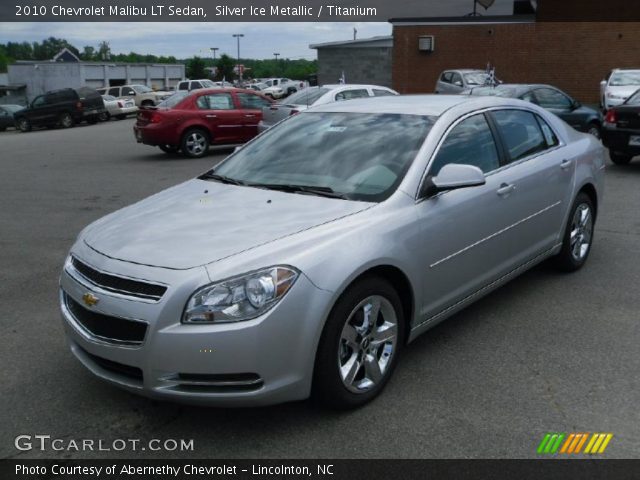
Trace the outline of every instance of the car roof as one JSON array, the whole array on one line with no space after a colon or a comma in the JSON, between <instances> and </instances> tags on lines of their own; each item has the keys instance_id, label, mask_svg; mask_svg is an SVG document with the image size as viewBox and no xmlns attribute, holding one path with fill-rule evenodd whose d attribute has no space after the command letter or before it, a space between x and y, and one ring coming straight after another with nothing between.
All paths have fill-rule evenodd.
<instances>
[{"instance_id":1,"label":"car roof","mask_svg":"<svg viewBox=\"0 0 640 480\"><path fill-rule=\"evenodd\" d=\"M486 71L481 69L447 69L449 70L444 70L444 72L459 72L464 74L465 73L486 73Z\"/></svg>"},{"instance_id":2,"label":"car roof","mask_svg":"<svg viewBox=\"0 0 640 480\"><path fill-rule=\"evenodd\" d=\"M362 84L326 84L321 86L323 87L321 88L327 88L332 90L345 87L343 88L381 88L390 89L389 87L381 86L382 85Z\"/></svg>"},{"instance_id":3,"label":"car roof","mask_svg":"<svg viewBox=\"0 0 640 480\"><path fill-rule=\"evenodd\" d=\"M449 109L466 102L475 102L479 104L490 103L488 99L492 99L494 104L505 104L504 99L498 100L494 97L473 97L462 95L407 95L376 97L371 97L364 99L355 99L313 107L313 112L360 113L382 113L403 114L427 116L439 116Z\"/></svg>"}]
</instances>

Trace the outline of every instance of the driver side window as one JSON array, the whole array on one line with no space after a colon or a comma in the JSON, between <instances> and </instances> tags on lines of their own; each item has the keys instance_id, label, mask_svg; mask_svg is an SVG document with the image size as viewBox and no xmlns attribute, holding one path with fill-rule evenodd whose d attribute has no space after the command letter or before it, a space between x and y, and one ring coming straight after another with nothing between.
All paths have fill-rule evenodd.
<instances>
[{"instance_id":1,"label":"driver side window","mask_svg":"<svg viewBox=\"0 0 640 480\"><path fill-rule=\"evenodd\" d=\"M500 167L500 163L497 148L490 128L483 114L477 114L462 121L451 130L440 147L432 163L429 174L435 177L442 167L450 163L472 165L480 168L485 174Z\"/></svg>"}]
</instances>

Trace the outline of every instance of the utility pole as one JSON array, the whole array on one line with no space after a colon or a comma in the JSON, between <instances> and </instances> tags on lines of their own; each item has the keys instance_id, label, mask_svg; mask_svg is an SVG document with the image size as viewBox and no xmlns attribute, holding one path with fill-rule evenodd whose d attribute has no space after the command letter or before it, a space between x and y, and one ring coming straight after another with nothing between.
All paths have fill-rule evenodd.
<instances>
[{"instance_id":1,"label":"utility pole","mask_svg":"<svg viewBox=\"0 0 640 480\"><path fill-rule=\"evenodd\" d=\"M240 38L244 37L244 34L233 34L232 36L237 39L237 66L240 84L242 84L242 70L240 66Z\"/></svg>"}]
</instances>

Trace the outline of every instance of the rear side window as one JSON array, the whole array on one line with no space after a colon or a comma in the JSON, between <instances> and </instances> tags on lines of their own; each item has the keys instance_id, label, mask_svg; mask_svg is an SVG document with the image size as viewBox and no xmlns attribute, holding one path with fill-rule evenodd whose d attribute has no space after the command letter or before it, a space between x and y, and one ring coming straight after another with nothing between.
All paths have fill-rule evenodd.
<instances>
[{"instance_id":1,"label":"rear side window","mask_svg":"<svg viewBox=\"0 0 640 480\"><path fill-rule=\"evenodd\" d=\"M270 105L270 102L257 95L249 93L237 93L238 98L242 109L248 109L259 110Z\"/></svg>"},{"instance_id":2,"label":"rear side window","mask_svg":"<svg viewBox=\"0 0 640 480\"><path fill-rule=\"evenodd\" d=\"M365 89L355 89L353 90L347 90L337 93L335 96L336 101L346 100L358 98L365 98L369 97L369 92Z\"/></svg>"},{"instance_id":3,"label":"rear side window","mask_svg":"<svg viewBox=\"0 0 640 480\"><path fill-rule=\"evenodd\" d=\"M555 133L544 119L543 119L538 115L535 116L540 126L547 144L549 148L559 145L559 141Z\"/></svg>"},{"instance_id":4,"label":"rear side window","mask_svg":"<svg viewBox=\"0 0 640 480\"><path fill-rule=\"evenodd\" d=\"M533 113L520 110L501 110L492 113L506 145L511 161L516 161L545 150L548 148L547 141L544 137L537 119Z\"/></svg>"},{"instance_id":5,"label":"rear side window","mask_svg":"<svg viewBox=\"0 0 640 480\"><path fill-rule=\"evenodd\" d=\"M135 96L136 94L135 90L129 87L123 87L122 91L122 95L125 96Z\"/></svg>"},{"instance_id":6,"label":"rear side window","mask_svg":"<svg viewBox=\"0 0 640 480\"><path fill-rule=\"evenodd\" d=\"M196 81L193 81L191 85L191 89L201 89L202 87L201 83Z\"/></svg>"},{"instance_id":7,"label":"rear side window","mask_svg":"<svg viewBox=\"0 0 640 480\"><path fill-rule=\"evenodd\" d=\"M178 90L188 90L188 82L180 82L178 86Z\"/></svg>"},{"instance_id":8,"label":"rear side window","mask_svg":"<svg viewBox=\"0 0 640 480\"><path fill-rule=\"evenodd\" d=\"M493 135L484 115L478 114L463 120L450 131L437 153L430 170L430 175L436 176L441 168L448 164L466 164L479 167L485 174L499 167L499 156Z\"/></svg>"},{"instance_id":9,"label":"rear side window","mask_svg":"<svg viewBox=\"0 0 640 480\"><path fill-rule=\"evenodd\" d=\"M110 88L108 91L109 95L111 95L115 97L119 97L120 95L120 88L118 87L113 87L115 88Z\"/></svg>"},{"instance_id":10,"label":"rear side window","mask_svg":"<svg viewBox=\"0 0 640 480\"><path fill-rule=\"evenodd\" d=\"M381 96L394 96L394 93L391 92L387 90L377 89L373 89L373 92L374 96L378 97Z\"/></svg>"},{"instance_id":11,"label":"rear side window","mask_svg":"<svg viewBox=\"0 0 640 480\"><path fill-rule=\"evenodd\" d=\"M231 94L227 93L218 93L216 94L202 95L196 101L198 108L206 110L231 110L235 108L233 102Z\"/></svg>"},{"instance_id":12,"label":"rear side window","mask_svg":"<svg viewBox=\"0 0 640 480\"><path fill-rule=\"evenodd\" d=\"M542 107L549 109L553 108L558 109L570 109L572 102L567 96L553 89L544 88L535 90L536 103Z\"/></svg>"},{"instance_id":13,"label":"rear side window","mask_svg":"<svg viewBox=\"0 0 640 480\"><path fill-rule=\"evenodd\" d=\"M453 72L444 72L441 77L441 81L448 83L450 83L452 82L452 78Z\"/></svg>"}]
</instances>

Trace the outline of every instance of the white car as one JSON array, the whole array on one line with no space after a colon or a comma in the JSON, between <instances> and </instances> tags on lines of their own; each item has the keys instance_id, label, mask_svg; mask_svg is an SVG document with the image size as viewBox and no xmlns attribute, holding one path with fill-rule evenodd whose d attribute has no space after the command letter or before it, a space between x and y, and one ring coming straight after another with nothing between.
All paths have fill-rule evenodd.
<instances>
[{"instance_id":1,"label":"white car","mask_svg":"<svg viewBox=\"0 0 640 480\"><path fill-rule=\"evenodd\" d=\"M635 92L640 88L640 69L614 69L609 74L607 78L601 82L600 86L601 98L601 106L605 111L611 108L622 104Z\"/></svg>"},{"instance_id":2,"label":"white car","mask_svg":"<svg viewBox=\"0 0 640 480\"><path fill-rule=\"evenodd\" d=\"M209 79L197 79L195 80L185 80L178 83L175 88L176 91L190 91L198 89L209 88L216 88L218 85Z\"/></svg>"},{"instance_id":3,"label":"white car","mask_svg":"<svg viewBox=\"0 0 640 480\"><path fill-rule=\"evenodd\" d=\"M360 98L375 97L398 95L397 92L387 87L374 85L344 84L332 84L319 87L309 87L288 97L285 102L273 104L263 108L263 112L262 119L258 126L258 132L261 133L280 121L286 118L310 107L335 102ZM266 95L266 91L260 92Z\"/></svg>"},{"instance_id":4,"label":"white car","mask_svg":"<svg viewBox=\"0 0 640 480\"><path fill-rule=\"evenodd\" d=\"M119 99L111 95L102 95L103 101L107 112L100 116L100 121L107 121L111 116L121 120L125 118L129 115L136 114L139 110L133 99L127 98L121 98Z\"/></svg>"}]
</instances>

